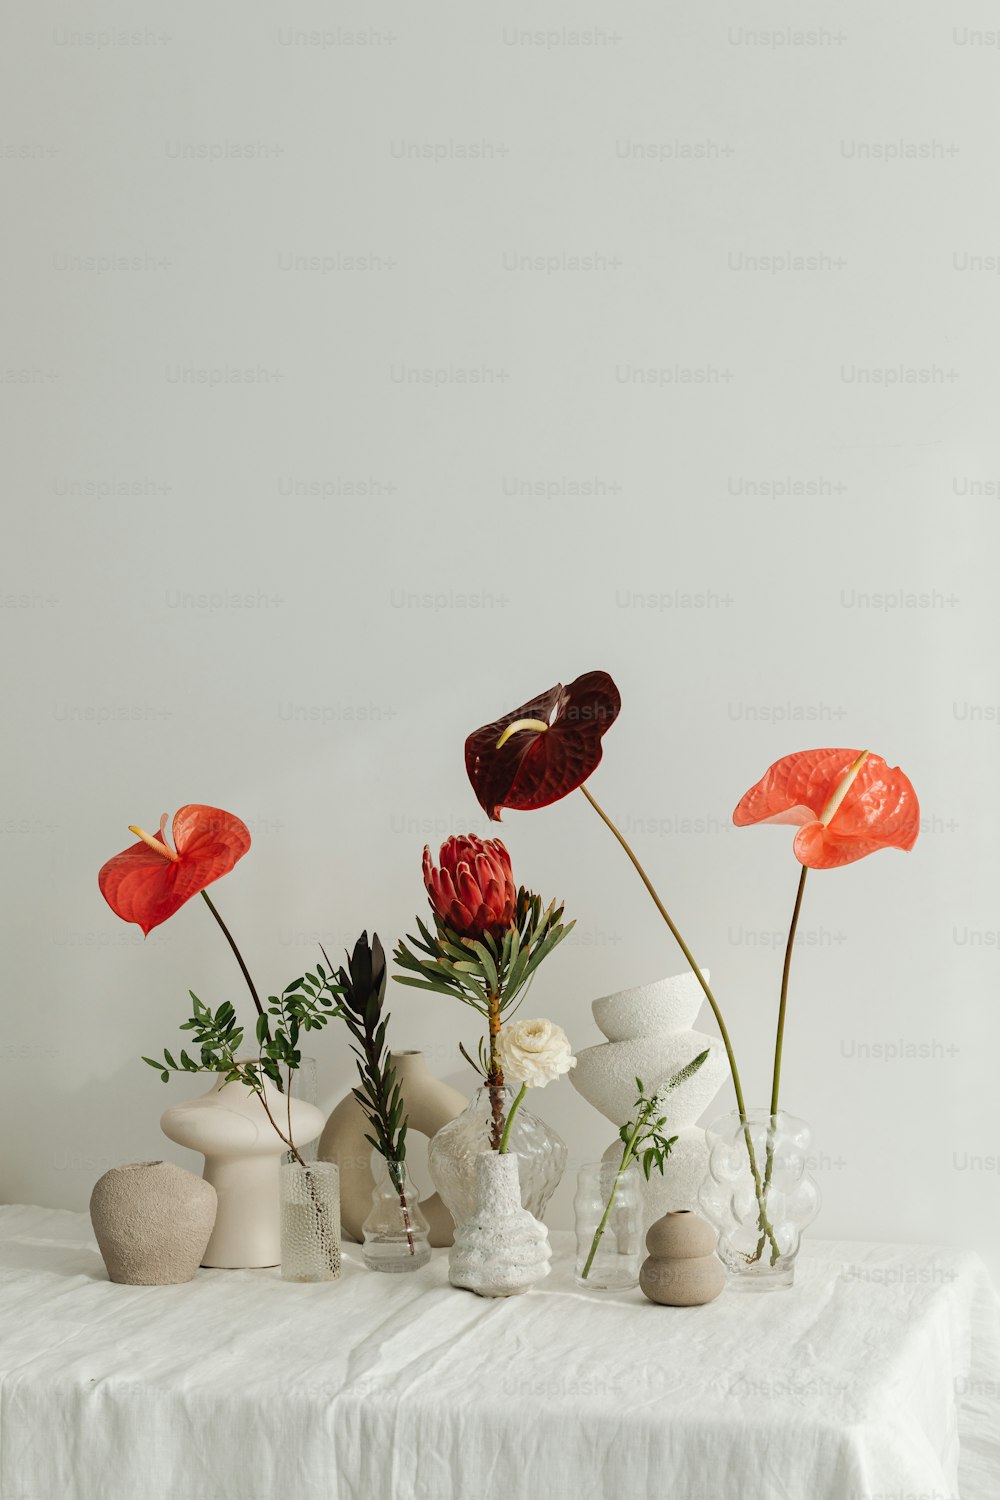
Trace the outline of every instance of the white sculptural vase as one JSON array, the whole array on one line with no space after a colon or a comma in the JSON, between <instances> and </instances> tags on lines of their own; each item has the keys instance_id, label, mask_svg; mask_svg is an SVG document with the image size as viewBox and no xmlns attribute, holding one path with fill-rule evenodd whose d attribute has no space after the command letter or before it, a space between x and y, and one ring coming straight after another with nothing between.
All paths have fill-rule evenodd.
<instances>
[{"instance_id":1,"label":"white sculptural vase","mask_svg":"<svg viewBox=\"0 0 1000 1500\"><path fill-rule=\"evenodd\" d=\"M221 1268L247 1268L279 1265L281 1258L279 1168L287 1148L273 1127L257 1093L238 1082L227 1083L220 1076L205 1094L168 1108L161 1117L161 1129L172 1140L205 1156L204 1177L216 1190L218 1205L215 1225L201 1264ZM291 1098L292 1137L300 1147L317 1138L325 1120L320 1110L303 1100ZM264 1078L263 1088L271 1115L287 1133L289 1099Z\"/></svg>"},{"instance_id":2,"label":"white sculptural vase","mask_svg":"<svg viewBox=\"0 0 1000 1500\"><path fill-rule=\"evenodd\" d=\"M642 1079L648 1097L704 1050L710 1054L697 1073L670 1093L665 1108L669 1134L678 1136L661 1176L654 1170L645 1189L647 1226L665 1213L697 1207L699 1188L709 1166L705 1131L694 1124L731 1074L722 1042L692 1029L705 995L694 974L688 973L598 999L591 1008L606 1043L579 1051L570 1080L583 1097L619 1128L635 1116L636 1078ZM620 1160L621 1142L616 1138L607 1149L606 1158Z\"/></svg>"},{"instance_id":3,"label":"white sculptural vase","mask_svg":"<svg viewBox=\"0 0 1000 1500\"><path fill-rule=\"evenodd\" d=\"M477 1203L475 1212L458 1228L449 1259L450 1283L488 1297L503 1297L524 1293L549 1273L551 1252L546 1228L522 1206L516 1153L481 1152L477 1159Z\"/></svg>"}]
</instances>

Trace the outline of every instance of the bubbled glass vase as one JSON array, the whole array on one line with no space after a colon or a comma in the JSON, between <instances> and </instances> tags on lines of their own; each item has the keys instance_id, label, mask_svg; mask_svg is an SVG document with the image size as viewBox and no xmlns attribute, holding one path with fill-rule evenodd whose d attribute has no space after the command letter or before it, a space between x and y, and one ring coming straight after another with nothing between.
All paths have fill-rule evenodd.
<instances>
[{"instance_id":1,"label":"bubbled glass vase","mask_svg":"<svg viewBox=\"0 0 1000 1500\"><path fill-rule=\"evenodd\" d=\"M491 1090L486 1087L478 1089L465 1111L440 1129L431 1141L428 1153L428 1166L434 1185L459 1228L475 1212L477 1201L477 1159L481 1152L491 1150L495 1119ZM522 1207L542 1222L545 1208L562 1177L567 1158L567 1147L557 1133L522 1106L517 1111L510 1131L508 1151L517 1155ZM498 1104L505 1122L515 1096L511 1088L498 1089Z\"/></svg>"},{"instance_id":2,"label":"bubbled glass vase","mask_svg":"<svg viewBox=\"0 0 1000 1500\"><path fill-rule=\"evenodd\" d=\"M699 1190L700 1210L719 1232L717 1252L727 1270L730 1289L745 1291L769 1291L792 1287L802 1233L819 1212L820 1193L809 1171L811 1131L805 1121L781 1111L772 1116L768 1109L748 1110L744 1123L736 1110L716 1120L706 1131L709 1149L708 1173Z\"/></svg>"},{"instance_id":3,"label":"bubbled glass vase","mask_svg":"<svg viewBox=\"0 0 1000 1500\"><path fill-rule=\"evenodd\" d=\"M307 1162L303 1165L293 1160L280 1165L281 1263L281 1279L297 1282L322 1282L339 1280L341 1273L341 1251L339 1177L338 1168L332 1163Z\"/></svg>"}]
</instances>

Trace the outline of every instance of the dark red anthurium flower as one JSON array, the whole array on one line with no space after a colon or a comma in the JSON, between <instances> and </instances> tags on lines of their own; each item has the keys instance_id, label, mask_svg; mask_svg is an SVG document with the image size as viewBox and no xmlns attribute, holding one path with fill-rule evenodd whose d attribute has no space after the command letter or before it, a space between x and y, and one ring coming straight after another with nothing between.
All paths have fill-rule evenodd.
<instances>
[{"instance_id":1,"label":"dark red anthurium flower","mask_svg":"<svg viewBox=\"0 0 1000 1500\"><path fill-rule=\"evenodd\" d=\"M884 848L912 849L919 831L920 814L916 792L906 775L874 753L849 749L817 749L790 754L772 765L761 780L743 796L732 817L737 827L761 822L799 825L793 844L794 854L805 867L825 870L848 864Z\"/></svg>"},{"instance_id":2,"label":"dark red anthurium flower","mask_svg":"<svg viewBox=\"0 0 1000 1500\"><path fill-rule=\"evenodd\" d=\"M252 844L246 824L232 814L213 807L193 804L181 807L174 816L172 826L174 849L168 844L166 833L167 814L162 815L157 837L129 825L140 841L110 859L99 872L99 887L112 910L125 921L138 923L145 935L169 918L180 906L231 870Z\"/></svg>"},{"instance_id":3,"label":"dark red anthurium flower","mask_svg":"<svg viewBox=\"0 0 1000 1500\"><path fill-rule=\"evenodd\" d=\"M508 851L500 840L483 840L473 834L462 837L451 837L442 844L440 851L440 868L434 867L429 847L425 846L423 854L423 877L432 909L443 924L462 936L480 937L485 934L498 935L513 924L516 910L516 894Z\"/></svg>"},{"instance_id":4,"label":"dark red anthurium flower","mask_svg":"<svg viewBox=\"0 0 1000 1500\"><path fill-rule=\"evenodd\" d=\"M565 687L560 684L471 734L465 744L466 769L477 799L491 820L499 821L501 809L533 810L558 801L585 782L602 759L602 737L617 717L622 703L617 687L608 673L597 671L584 674Z\"/></svg>"}]
</instances>

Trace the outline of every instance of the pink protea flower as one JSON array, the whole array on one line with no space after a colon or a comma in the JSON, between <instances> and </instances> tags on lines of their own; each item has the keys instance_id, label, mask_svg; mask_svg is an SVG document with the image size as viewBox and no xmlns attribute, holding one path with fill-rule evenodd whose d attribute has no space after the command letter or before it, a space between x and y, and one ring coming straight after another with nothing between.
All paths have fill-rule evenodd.
<instances>
[{"instance_id":1,"label":"pink protea flower","mask_svg":"<svg viewBox=\"0 0 1000 1500\"><path fill-rule=\"evenodd\" d=\"M462 936L480 937L486 934L496 936L510 927L515 918L516 896L509 853L500 840L484 840L473 834L460 837L451 837L442 844L440 851L440 867L434 867L429 847L425 847L423 854L423 877L432 909L443 924Z\"/></svg>"}]
</instances>

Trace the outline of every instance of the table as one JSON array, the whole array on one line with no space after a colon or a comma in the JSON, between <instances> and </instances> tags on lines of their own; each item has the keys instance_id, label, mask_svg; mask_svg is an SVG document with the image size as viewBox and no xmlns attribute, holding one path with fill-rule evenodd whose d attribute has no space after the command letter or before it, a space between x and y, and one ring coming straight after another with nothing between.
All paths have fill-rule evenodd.
<instances>
[{"instance_id":1,"label":"table","mask_svg":"<svg viewBox=\"0 0 1000 1500\"><path fill-rule=\"evenodd\" d=\"M274 1271L204 1271L190 1284L158 1289L109 1284L86 1215L12 1205L0 1209L0 1498L6 1500L519 1500L986 1500L1000 1497L1000 1317L996 1295L977 1256L934 1247L812 1242L802 1251L794 1290L763 1295L727 1293L705 1309L656 1309L636 1292L601 1295L574 1287L568 1234L552 1235L558 1260L548 1280L527 1296L492 1301L449 1288L446 1251L413 1276L366 1272L356 1246L345 1246L343 1279L337 1285L285 1285Z\"/></svg>"}]
</instances>

